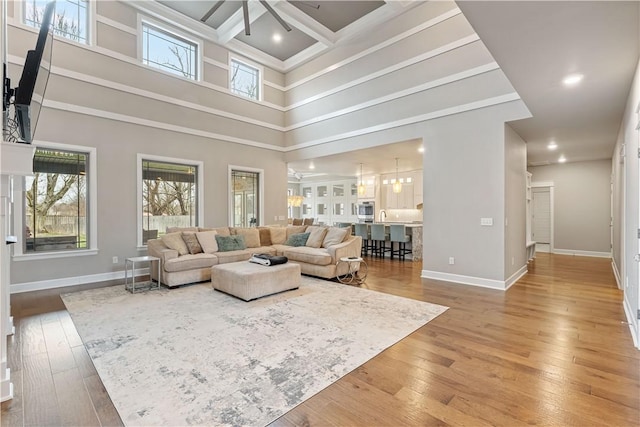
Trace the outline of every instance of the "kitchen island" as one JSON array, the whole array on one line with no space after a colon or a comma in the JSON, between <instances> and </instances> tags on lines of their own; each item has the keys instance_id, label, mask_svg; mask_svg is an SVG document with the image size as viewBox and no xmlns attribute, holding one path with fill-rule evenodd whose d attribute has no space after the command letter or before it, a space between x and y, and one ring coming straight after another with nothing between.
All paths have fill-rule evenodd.
<instances>
[{"instance_id":1,"label":"kitchen island","mask_svg":"<svg viewBox=\"0 0 640 427\"><path fill-rule=\"evenodd\" d=\"M411 240L410 245L412 253L406 258L412 261L422 261L423 243L423 223L407 223L386 221L384 222L375 222L375 224L384 224L386 232L389 233L389 226L393 224L401 224L405 225L406 229L407 235L411 236Z\"/></svg>"}]
</instances>

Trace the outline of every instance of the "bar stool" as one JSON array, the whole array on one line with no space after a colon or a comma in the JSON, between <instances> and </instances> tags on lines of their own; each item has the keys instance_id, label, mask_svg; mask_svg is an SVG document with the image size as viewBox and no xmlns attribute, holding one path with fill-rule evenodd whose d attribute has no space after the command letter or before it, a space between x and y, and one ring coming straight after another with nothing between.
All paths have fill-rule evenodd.
<instances>
[{"instance_id":1,"label":"bar stool","mask_svg":"<svg viewBox=\"0 0 640 427\"><path fill-rule=\"evenodd\" d=\"M412 252L412 250L406 248L406 243L411 243L411 236L406 235L406 226L402 224L394 224L390 226L391 257L392 260L395 254L403 261L405 260L405 255ZM398 246L397 250L393 250L394 242L398 242Z\"/></svg>"},{"instance_id":2,"label":"bar stool","mask_svg":"<svg viewBox=\"0 0 640 427\"><path fill-rule=\"evenodd\" d=\"M385 224L371 224L371 240L373 241L374 247L373 251L376 256L384 257L386 252L390 252L392 248L387 248L386 244L388 236L385 231Z\"/></svg>"},{"instance_id":3,"label":"bar stool","mask_svg":"<svg viewBox=\"0 0 640 427\"><path fill-rule=\"evenodd\" d=\"M374 249L373 243L370 236L368 225L363 223L355 223L355 235L362 237L362 254L367 255L369 250L373 251Z\"/></svg>"}]
</instances>

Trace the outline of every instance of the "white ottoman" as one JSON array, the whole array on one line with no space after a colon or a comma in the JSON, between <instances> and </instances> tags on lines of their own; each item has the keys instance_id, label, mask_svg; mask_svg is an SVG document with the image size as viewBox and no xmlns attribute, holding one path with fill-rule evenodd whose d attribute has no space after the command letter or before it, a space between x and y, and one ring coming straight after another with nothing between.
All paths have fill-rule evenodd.
<instances>
[{"instance_id":1,"label":"white ottoman","mask_svg":"<svg viewBox=\"0 0 640 427\"><path fill-rule=\"evenodd\" d=\"M222 264L211 267L211 280L213 289L224 292L242 299L248 301L265 296L289 290L296 289L300 286L301 278L301 272L300 265L295 263L287 263L274 266L265 266L244 261L240 262Z\"/></svg>"}]
</instances>

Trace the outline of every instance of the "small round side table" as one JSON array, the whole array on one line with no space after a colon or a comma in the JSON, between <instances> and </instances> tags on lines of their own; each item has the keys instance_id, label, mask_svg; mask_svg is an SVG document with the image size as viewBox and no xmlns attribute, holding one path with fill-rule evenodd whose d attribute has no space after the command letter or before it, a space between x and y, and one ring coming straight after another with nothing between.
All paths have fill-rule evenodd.
<instances>
[{"instance_id":1,"label":"small round side table","mask_svg":"<svg viewBox=\"0 0 640 427\"><path fill-rule=\"evenodd\" d=\"M368 272L368 267L365 261L360 257L341 257L336 264L336 270L341 263L348 263L348 272L344 275L337 275L336 277L339 282L343 284L355 285L359 285L365 282Z\"/></svg>"}]
</instances>

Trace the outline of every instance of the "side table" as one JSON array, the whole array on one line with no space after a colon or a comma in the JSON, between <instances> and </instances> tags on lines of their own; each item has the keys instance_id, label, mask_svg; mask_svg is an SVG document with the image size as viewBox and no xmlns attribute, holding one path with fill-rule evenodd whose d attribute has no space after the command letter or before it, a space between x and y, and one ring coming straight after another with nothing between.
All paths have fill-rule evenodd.
<instances>
[{"instance_id":1,"label":"side table","mask_svg":"<svg viewBox=\"0 0 640 427\"><path fill-rule=\"evenodd\" d=\"M125 289L132 293L142 289L155 290L160 289L161 259L153 256L140 256L136 257L126 258L125 263ZM137 283L138 287L136 289L135 272L135 267L136 263L141 263L144 262L149 262L149 280L144 282ZM154 281L151 277L151 271L154 263L157 263L157 268L158 278L156 287L152 286ZM131 268L131 283L129 283L129 268Z\"/></svg>"},{"instance_id":2,"label":"side table","mask_svg":"<svg viewBox=\"0 0 640 427\"><path fill-rule=\"evenodd\" d=\"M336 278L340 283L354 285L359 285L365 282L368 272L368 267L365 261L360 257L341 257L336 264L337 269L340 263L348 263L348 272L344 275L337 275Z\"/></svg>"}]
</instances>

